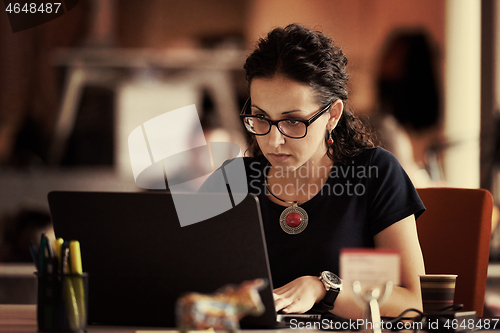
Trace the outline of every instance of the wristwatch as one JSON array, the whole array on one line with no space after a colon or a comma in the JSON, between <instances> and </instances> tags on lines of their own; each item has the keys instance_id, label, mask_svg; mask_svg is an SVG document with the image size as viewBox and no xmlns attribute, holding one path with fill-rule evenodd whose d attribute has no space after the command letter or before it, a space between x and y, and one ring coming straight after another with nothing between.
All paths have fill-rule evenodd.
<instances>
[{"instance_id":1,"label":"wristwatch","mask_svg":"<svg viewBox=\"0 0 500 333\"><path fill-rule=\"evenodd\" d=\"M342 290L342 280L335 274L331 272L327 271L323 271L319 277L319 279L324 285L327 292L325 296L319 303L320 307L326 310L332 310L334 307L334 303L338 295Z\"/></svg>"}]
</instances>

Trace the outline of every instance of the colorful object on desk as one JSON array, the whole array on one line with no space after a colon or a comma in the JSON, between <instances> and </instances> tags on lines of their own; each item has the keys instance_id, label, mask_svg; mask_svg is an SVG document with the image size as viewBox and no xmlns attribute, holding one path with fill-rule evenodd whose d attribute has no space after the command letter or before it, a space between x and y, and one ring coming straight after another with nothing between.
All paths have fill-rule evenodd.
<instances>
[{"instance_id":1,"label":"colorful object on desk","mask_svg":"<svg viewBox=\"0 0 500 333\"><path fill-rule=\"evenodd\" d=\"M54 251L51 250L51 244L45 235L42 236L38 253L38 291L37 314L38 328L40 332L58 331L79 332L85 331L86 325L86 295L85 290L87 274L83 273L79 243L77 241L65 242L60 238L56 239L54 243Z\"/></svg>"},{"instance_id":2,"label":"colorful object on desk","mask_svg":"<svg viewBox=\"0 0 500 333\"><path fill-rule=\"evenodd\" d=\"M176 306L176 316L177 326L180 332L184 333L190 330L203 330L211 328L218 330L224 330L236 333L239 329L239 320L249 314L256 316L261 315L265 309L258 291L264 287L266 283L261 279L257 279L250 281L246 281L237 286L228 285L218 290L213 295L208 295L196 293L190 293L185 295L178 299Z\"/></svg>"}]
</instances>

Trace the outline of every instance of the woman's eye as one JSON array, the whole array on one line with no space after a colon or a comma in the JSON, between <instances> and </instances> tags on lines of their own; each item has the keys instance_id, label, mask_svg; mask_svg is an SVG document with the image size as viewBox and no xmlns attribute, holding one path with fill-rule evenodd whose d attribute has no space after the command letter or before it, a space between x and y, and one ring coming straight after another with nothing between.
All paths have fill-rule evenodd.
<instances>
[{"instance_id":1,"label":"woman's eye","mask_svg":"<svg viewBox=\"0 0 500 333\"><path fill-rule=\"evenodd\" d=\"M258 122L267 122L267 121L263 115L257 115L257 117L255 117L255 120Z\"/></svg>"},{"instance_id":2,"label":"woman's eye","mask_svg":"<svg viewBox=\"0 0 500 333\"><path fill-rule=\"evenodd\" d=\"M288 120L284 120L284 123L288 126L296 126L300 124L301 122L296 120L290 119L286 119Z\"/></svg>"},{"instance_id":3,"label":"woman's eye","mask_svg":"<svg viewBox=\"0 0 500 333\"><path fill-rule=\"evenodd\" d=\"M265 118L265 114L259 113L258 111L256 112L252 112L251 115L255 117L261 118Z\"/></svg>"}]
</instances>

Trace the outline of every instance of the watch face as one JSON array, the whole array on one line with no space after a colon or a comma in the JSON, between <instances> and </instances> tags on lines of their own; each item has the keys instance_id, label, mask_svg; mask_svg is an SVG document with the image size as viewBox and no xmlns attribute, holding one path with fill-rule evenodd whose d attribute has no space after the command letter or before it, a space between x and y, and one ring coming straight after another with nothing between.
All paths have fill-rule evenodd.
<instances>
[{"instance_id":1,"label":"watch face","mask_svg":"<svg viewBox=\"0 0 500 333\"><path fill-rule=\"evenodd\" d=\"M331 272L326 271L322 273L326 281L328 281L330 285L331 284L336 287L342 284L342 282L340 278L335 274Z\"/></svg>"}]
</instances>

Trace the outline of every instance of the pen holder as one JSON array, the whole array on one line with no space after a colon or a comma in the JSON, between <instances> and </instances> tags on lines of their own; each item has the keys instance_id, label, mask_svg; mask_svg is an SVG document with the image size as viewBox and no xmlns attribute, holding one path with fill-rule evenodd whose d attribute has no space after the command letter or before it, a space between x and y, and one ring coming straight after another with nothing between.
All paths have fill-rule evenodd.
<instances>
[{"instance_id":1,"label":"pen holder","mask_svg":"<svg viewBox=\"0 0 500 333\"><path fill-rule=\"evenodd\" d=\"M39 332L85 332L87 323L88 287L88 274L44 274L36 273L38 281L37 320Z\"/></svg>"}]
</instances>

